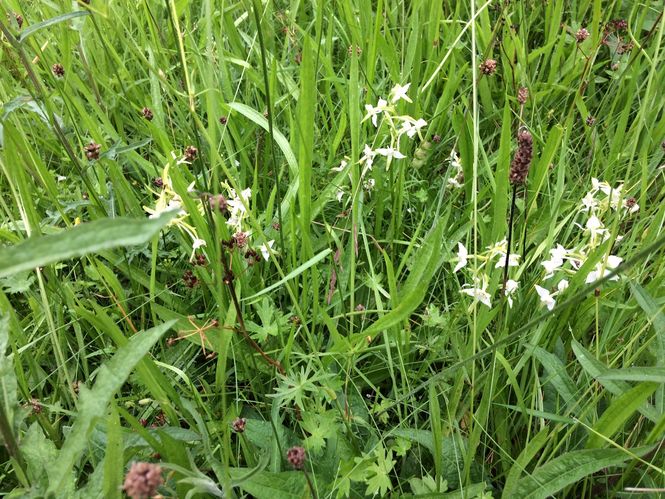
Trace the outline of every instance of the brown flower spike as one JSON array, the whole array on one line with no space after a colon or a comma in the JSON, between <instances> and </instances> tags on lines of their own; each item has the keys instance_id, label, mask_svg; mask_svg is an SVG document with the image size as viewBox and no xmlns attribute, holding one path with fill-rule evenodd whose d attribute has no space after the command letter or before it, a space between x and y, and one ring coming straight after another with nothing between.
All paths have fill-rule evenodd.
<instances>
[{"instance_id":1,"label":"brown flower spike","mask_svg":"<svg viewBox=\"0 0 665 499\"><path fill-rule=\"evenodd\" d=\"M531 163L533 154L533 139L531 133L525 129L521 129L517 136L518 148L511 164L510 173L510 183L514 185L524 184L526 180Z\"/></svg>"},{"instance_id":2,"label":"brown flower spike","mask_svg":"<svg viewBox=\"0 0 665 499\"><path fill-rule=\"evenodd\" d=\"M157 489L163 484L162 472L160 466L156 464L144 462L134 462L127 473L124 482L123 489L131 499L146 499L151 497L157 493Z\"/></svg>"},{"instance_id":3,"label":"brown flower spike","mask_svg":"<svg viewBox=\"0 0 665 499\"><path fill-rule=\"evenodd\" d=\"M57 63L52 65L52 72L56 77L61 78L64 76L65 72L64 68L61 64Z\"/></svg>"},{"instance_id":4,"label":"brown flower spike","mask_svg":"<svg viewBox=\"0 0 665 499\"><path fill-rule=\"evenodd\" d=\"M527 87L520 87L517 94L517 99L520 105L525 105L527 101L529 96L529 92Z\"/></svg>"}]
</instances>

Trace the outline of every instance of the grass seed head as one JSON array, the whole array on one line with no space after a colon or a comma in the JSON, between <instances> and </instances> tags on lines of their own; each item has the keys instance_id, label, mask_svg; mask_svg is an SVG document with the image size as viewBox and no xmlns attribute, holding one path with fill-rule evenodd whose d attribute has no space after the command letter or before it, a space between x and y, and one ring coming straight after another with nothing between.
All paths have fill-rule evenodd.
<instances>
[{"instance_id":1,"label":"grass seed head","mask_svg":"<svg viewBox=\"0 0 665 499\"><path fill-rule=\"evenodd\" d=\"M590 35L590 32L585 28L580 28L575 34L575 36L577 43L581 43L585 41Z\"/></svg>"},{"instance_id":2,"label":"grass seed head","mask_svg":"<svg viewBox=\"0 0 665 499\"><path fill-rule=\"evenodd\" d=\"M100 154L101 146L93 141L91 141L88 145L84 147L84 151L88 160L94 160L98 159Z\"/></svg>"},{"instance_id":3,"label":"grass seed head","mask_svg":"<svg viewBox=\"0 0 665 499\"><path fill-rule=\"evenodd\" d=\"M190 145L185 149L184 156L186 160L190 162L194 161L197 157L198 153L198 149L192 145Z\"/></svg>"},{"instance_id":4,"label":"grass seed head","mask_svg":"<svg viewBox=\"0 0 665 499\"><path fill-rule=\"evenodd\" d=\"M517 98L518 102L522 105L525 105L528 99L529 95L529 91L527 87L520 87L517 94Z\"/></svg>"},{"instance_id":5,"label":"grass seed head","mask_svg":"<svg viewBox=\"0 0 665 499\"><path fill-rule=\"evenodd\" d=\"M487 59L481 63L479 67L480 71L484 74L488 76L489 76L493 75L496 71L497 67L497 61L493 59Z\"/></svg>"}]
</instances>

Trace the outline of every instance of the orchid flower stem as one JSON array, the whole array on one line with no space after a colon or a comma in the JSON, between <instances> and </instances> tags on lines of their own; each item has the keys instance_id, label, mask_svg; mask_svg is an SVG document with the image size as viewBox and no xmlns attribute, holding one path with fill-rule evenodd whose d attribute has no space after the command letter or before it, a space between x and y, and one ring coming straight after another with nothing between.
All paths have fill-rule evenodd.
<instances>
[{"instance_id":1,"label":"orchid flower stem","mask_svg":"<svg viewBox=\"0 0 665 499\"><path fill-rule=\"evenodd\" d=\"M236 294L231 271L231 267L228 263L223 249L222 250L222 264L225 275L230 276L227 284L236 313L240 331L244 338L255 351L270 365L275 368L283 375L285 374L285 370L280 362L272 358L267 354L263 350L253 338L248 334L244 321L241 308L238 301Z\"/></svg>"},{"instance_id":2,"label":"orchid flower stem","mask_svg":"<svg viewBox=\"0 0 665 499\"><path fill-rule=\"evenodd\" d=\"M505 258L504 273L502 287L502 294L505 295L505 291L506 283L508 278L509 258L510 256L514 217L516 200L517 186L513 186L513 189L511 205L510 215L508 223L508 232L506 254Z\"/></svg>"}]
</instances>

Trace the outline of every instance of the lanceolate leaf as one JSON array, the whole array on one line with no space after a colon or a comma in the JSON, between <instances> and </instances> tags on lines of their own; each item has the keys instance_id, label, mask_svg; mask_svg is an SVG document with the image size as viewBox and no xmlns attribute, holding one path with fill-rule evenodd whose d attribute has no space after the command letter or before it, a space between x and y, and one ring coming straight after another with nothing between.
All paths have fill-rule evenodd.
<instances>
[{"instance_id":1,"label":"lanceolate leaf","mask_svg":"<svg viewBox=\"0 0 665 499\"><path fill-rule=\"evenodd\" d=\"M114 356L99 369L94 386L89 391L83 386L80 390L78 415L72 429L59 453L58 458L52 465L50 476L59 477L59 481L50 483L50 492L57 493L60 488L66 481L75 463L88 444L88 435L96 419L105 415L110 401L114 394L124 383L136 365L164 333L168 331L176 321L170 321L151 329L134 335L129 342L118 350Z\"/></svg>"},{"instance_id":2,"label":"lanceolate leaf","mask_svg":"<svg viewBox=\"0 0 665 499\"><path fill-rule=\"evenodd\" d=\"M104 219L82 224L73 228L65 230L58 234L32 237L17 245L0 248L0 278L63 260L82 256L103 250L124 246L137 245L147 243L164 226L175 216L176 212L172 210L152 219L147 218L141 219L124 218Z\"/></svg>"},{"instance_id":3,"label":"lanceolate leaf","mask_svg":"<svg viewBox=\"0 0 665 499\"><path fill-rule=\"evenodd\" d=\"M630 449L631 455L622 449L601 449L574 451L565 454L537 468L530 474L522 478L512 496L527 499L543 499L554 496L562 489L604 468L619 465L632 458L631 454L640 456L648 452L650 448Z\"/></svg>"},{"instance_id":4,"label":"lanceolate leaf","mask_svg":"<svg viewBox=\"0 0 665 499\"><path fill-rule=\"evenodd\" d=\"M415 256L415 263L401 291L395 308L362 332L364 336L371 337L381 331L385 330L406 319L422 302L427 292L429 283L442 262L442 240L444 221L439 220L435 226L426 237L421 247Z\"/></svg>"},{"instance_id":5,"label":"lanceolate leaf","mask_svg":"<svg viewBox=\"0 0 665 499\"><path fill-rule=\"evenodd\" d=\"M22 42L37 31L44 28L54 25L58 23L65 22L78 17L90 15L90 12L86 11L74 11L58 16L46 20L32 25L23 30L18 40Z\"/></svg>"},{"instance_id":6,"label":"lanceolate leaf","mask_svg":"<svg viewBox=\"0 0 665 499\"><path fill-rule=\"evenodd\" d=\"M619 430L629 417L635 412L658 387L659 383L642 383L634 387L615 399L605 411L601 417L594 426L595 433L590 434L586 447L589 448L597 448L602 446L605 442L602 436L609 438L613 436L615 432Z\"/></svg>"}]
</instances>

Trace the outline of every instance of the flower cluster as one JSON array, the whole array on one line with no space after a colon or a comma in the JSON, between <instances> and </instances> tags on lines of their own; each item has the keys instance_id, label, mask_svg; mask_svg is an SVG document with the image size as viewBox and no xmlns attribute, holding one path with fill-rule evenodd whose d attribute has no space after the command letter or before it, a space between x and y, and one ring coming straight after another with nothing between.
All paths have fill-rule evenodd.
<instances>
[{"instance_id":1,"label":"flower cluster","mask_svg":"<svg viewBox=\"0 0 665 499\"><path fill-rule=\"evenodd\" d=\"M449 158L450 167L454 170L450 175L448 179L448 184L455 188L459 188L463 187L464 177L463 168L459 157L454 149L452 149Z\"/></svg>"},{"instance_id":2,"label":"flower cluster","mask_svg":"<svg viewBox=\"0 0 665 499\"><path fill-rule=\"evenodd\" d=\"M458 272L467 266L470 259L475 260L475 274L473 278L474 285L465 284L461 290L462 293L470 296L488 307L491 307L491 296L488 291L489 275L489 268L497 269L505 267L507 262L508 267L515 267L519 266L520 255L511 253L507 256L507 241L504 239L488 247L483 253L475 255L469 254L467 249L462 243L458 243L457 263L454 268L454 272ZM505 292L509 306L512 307L512 296L519 286L519 282L510 279L506 281Z\"/></svg>"},{"instance_id":3,"label":"flower cluster","mask_svg":"<svg viewBox=\"0 0 665 499\"><path fill-rule=\"evenodd\" d=\"M575 248L569 249L560 244L549 250L549 259L540 262L546 272L543 281L551 280L557 273L574 274L579 270L587 259L590 253L611 236L610 232L603 223L603 219L608 213L613 211L625 216L634 213L640 209L634 198L623 198L623 184L613 187L608 183L592 177L592 188L581 201L579 210L587 216L584 225L576 224L582 231L582 241ZM609 254L598 262L586 276L585 283L591 283L603 277L605 273L616 269L624 259L615 255ZM556 291L551 292L537 284L535 288L542 302L551 310L556 302L554 297L565 290L568 285L567 279L561 279L556 287ZM618 280L618 275L613 275L610 280ZM617 240L621 240L622 236L617 236Z\"/></svg>"},{"instance_id":4,"label":"flower cluster","mask_svg":"<svg viewBox=\"0 0 665 499\"><path fill-rule=\"evenodd\" d=\"M422 130L428 123L422 118L416 119L408 115L399 115L395 113L395 105L401 100L411 103L411 99L407 94L411 83L404 85L395 85L390 92L389 101L379 97L376 107L370 104L365 105L366 114L362 121L370 120L374 127L380 127L379 118L383 118L381 123L385 123L389 126L391 139L389 145L374 149L366 144L363 150L363 155L359 161L363 166L363 174L372 169L374 161L377 156L382 156L386 158L386 169L390 166L392 160L405 158L404 154L400 152L400 140L404 135L413 140L417 135L422 141Z\"/></svg>"},{"instance_id":5,"label":"flower cluster","mask_svg":"<svg viewBox=\"0 0 665 499\"><path fill-rule=\"evenodd\" d=\"M208 195L207 202L211 210L223 213L226 217L226 223L232 235L233 246L239 248L253 256L256 252L248 249L252 232L248 224L250 201L252 193L249 188L243 190L238 193L226 183L222 183L222 187L227 191L227 195ZM196 251L206 246L206 241L200 238L197 233L196 228L187 222L188 213L181 198L174 190L169 173L170 163L164 167L161 177L154 185L160 189L154 208L144 207L150 218L155 218L165 211L177 210L177 216L172 219L169 225L176 226L188 235L192 241L192 250L190 261L196 261ZM264 259L268 261L274 244L274 240L270 240L260 246L259 249ZM201 215L205 211L202 197L197 197L192 200ZM184 157L176 162L176 165L187 164L191 159ZM187 189L188 193L195 193L195 182L191 182Z\"/></svg>"},{"instance_id":6,"label":"flower cluster","mask_svg":"<svg viewBox=\"0 0 665 499\"><path fill-rule=\"evenodd\" d=\"M623 198L624 184L613 187L609 183L592 178L592 188L581 201L579 211L587 217L584 224L575 224L581 231L581 239L577 245L569 249L558 243L547 251L547 257L540 262L545 274L534 288L543 305L550 311L555 307L558 296L565 292L569 285L568 278L580 270L592 252L612 236L602 221L608 213L614 212L621 216L627 216L639 210L639 206L633 197ZM506 258L507 244L505 239L487 247L483 254L471 255L462 243L458 243L457 257L454 272L458 272L468 266L470 260L474 260L473 273L473 284L463 284L461 293L472 297L476 301L491 307L492 297L489 290L490 273L492 268L516 267L514 273L519 274L520 256L510 253ZM593 283L619 267L623 259L617 255L607 254L586 274L585 283ZM509 306L513 306L513 295L520 285L517 280L507 279L502 288ZM609 280L619 280L619 275L613 275ZM622 236L617 236L616 240L620 241ZM550 279L557 284L549 284Z\"/></svg>"},{"instance_id":7,"label":"flower cluster","mask_svg":"<svg viewBox=\"0 0 665 499\"><path fill-rule=\"evenodd\" d=\"M395 108L399 101L413 102L407 93L411 83L403 85L397 84L390 91L388 101L380 96L376 105L365 104L366 113L362 121L370 121L375 128L380 128L385 124L389 127L390 139L388 144L383 144L379 147L375 147L365 144L358 164L362 167L361 174L364 190L371 191L375 186L375 180L366 177L373 168L375 161L381 157L385 158L385 168L389 169L392 161L407 158L400 150L400 140L404 135L409 139L418 138L423 141L422 130L428 123L422 118L416 119L408 115L398 115ZM335 172L340 172L345 170L349 164L348 158L344 158L339 165L330 169ZM346 194L344 190L339 189L336 195L337 201L342 202Z\"/></svg>"}]
</instances>

